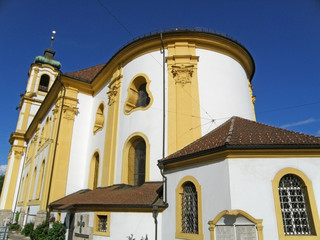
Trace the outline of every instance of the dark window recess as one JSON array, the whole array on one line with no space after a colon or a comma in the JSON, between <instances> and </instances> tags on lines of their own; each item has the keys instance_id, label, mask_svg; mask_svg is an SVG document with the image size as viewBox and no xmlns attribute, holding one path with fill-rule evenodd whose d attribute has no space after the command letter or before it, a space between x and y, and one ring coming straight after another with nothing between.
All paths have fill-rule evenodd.
<instances>
[{"instance_id":1,"label":"dark window recess","mask_svg":"<svg viewBox=\"0 0 320 240\"><path fill-rule=\"evenodd\" d=\"M141 85L138 90L138 97L136 105L136 107L146 107L150 102L150 97L149 97L147 92L146 89L146 83L145 83Z\"/></svg>"},{"instance_id":2,"label":"dark window recess","mask_svg":"<svg viewBox=\"0 0 320 240\"><path fill-rule=\"evenodd\" d=\"M107 216L102 215L98 215L99 222L98 223L98 231L101 232L107 232Z\"/></svg>"},{"instance_id":3,"label":"dark window recess","mask_svg":"<svg viewBox=\"0 0 320 240\"><path fill-rule=\"evenodd\" d=\"M41 77L39 87L38 89L39 91L48 92L49 83L50 81L50 77L48 75L44 74Z\"/></svg>"},{"instance_id":4,"label":"dark window recess","mask_svg":"<svg viewBox=\"0 0 320 240\"><path fill-rule=\"evenodd\" d=\"M135 154L134 155L134 185L138 186L143 184L145 181L145 171L146 151L146 145L144 141L142 140L138 140L138 141L134 143Z\"/></svg>"}]
</instances>

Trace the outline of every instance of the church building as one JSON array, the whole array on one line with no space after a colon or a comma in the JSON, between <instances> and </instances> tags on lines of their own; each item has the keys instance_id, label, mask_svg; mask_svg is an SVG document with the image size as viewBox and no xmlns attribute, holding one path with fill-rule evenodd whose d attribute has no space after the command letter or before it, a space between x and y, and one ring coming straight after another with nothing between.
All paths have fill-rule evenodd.
<instances>
[{"instance_id":1,"label":"church building","mask_svg":"<svg viewBox=\"0 0 320 240\"><path fill-rule=\"evenodd\" d=\"M8 165L0 201L0 224L4 225L13 221L18 212L20 226L32 221L37 225L46 220L50 222L59 221L67 227L66 239L114 240L139 239L236 240L240 239L257 240L311 240L320 239L319 205L320 201L320 137L295 132L256 122L252 81L255 70L254 60L246 48L234 40L216 33L199 30L175 29L159 33L153 33L134 40L118 50L107 63L72 72L62 72L60 62L54 59L55 52L52 48L46 49L43 56L37 56L29 71L26 89L19 104L20 111L16 129L10 136L11 149L8 158Z\"/></svg>"}]
</instances>

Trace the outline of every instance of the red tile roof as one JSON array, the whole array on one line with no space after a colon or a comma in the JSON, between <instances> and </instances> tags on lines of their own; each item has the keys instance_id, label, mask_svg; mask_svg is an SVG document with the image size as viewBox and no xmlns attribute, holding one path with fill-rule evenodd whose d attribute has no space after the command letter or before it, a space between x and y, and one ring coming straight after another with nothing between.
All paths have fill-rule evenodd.
<instances>
[{"instance_id":1,"label":"red tile roof","mask_svg":"<svg viewBox=\"0 0 320 240\"><path fill-rule=\"evenodd\" d=\"M320 137L313 136L275 127L238 117L233 117L209 133L180 150L170 155L163 159L164 163L168 160L171 160L177 158L187 158L188 156L199 155L203 155L209 152L217 151L228 148L239 149L246 149L250 148L254 149L279 148L320 148Z\"/></svg>"},{"instance_id":2,"label":"red tile roof","mask_svg":"<svg viewBox=\"0 0 320 240\"><path fill-rule=\"evenodd\" d=\"M104 63L102 64L88 68L73 72L68 73L64 73L64 75L81 80L87 82L91 82L102 69L106 64L107 63Z\"/></svg>"},{"instance_id":3,"label":"red tile roof","mask_svg":"<svg viewBox=\"0 0 320 240\"><path fill-rule=\"evenodd\" d=\"M134 186L123 184L115 185L107 187L97 188L93 190L87 189L76 192L65 197L55 201L50 204L50 208L58 210L75 209L79 208L89 210L93 207L102 207L107 210L107 209L118 208L152 208L152 204L158 200L160 196L162 189L162 182L147 182L140 186Z\"/></svg>"}]
</instances>

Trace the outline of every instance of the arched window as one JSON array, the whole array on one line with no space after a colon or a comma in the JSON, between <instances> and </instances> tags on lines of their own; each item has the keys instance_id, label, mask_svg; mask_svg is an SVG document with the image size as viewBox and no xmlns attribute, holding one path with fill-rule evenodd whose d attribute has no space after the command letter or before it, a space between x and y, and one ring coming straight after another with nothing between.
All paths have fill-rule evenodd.
<instances>
[{"instance_id":1,"label":"arched window","mask_svg":"<svg viewBox=\"0 0 320 240\"><path fill-rule=\"evenodd\" d=\"M129 147L128 162L128 184L137 186L142 185L145 181L146 159L146 144L143 138L139 137L132 142L130 148Z\"/></svg>"},{"instance_id":2,"label":"arched window","mask_svg":"<svg viewBox=\"0 0 320 240\"><path fill-rule=\"evenodd\" d=\"M198 182L194 177L190 176L186 176L180 181L177 187L176 192L176 238L189 239L203 239L202 214L202 206L201 191L201 187Z\"/></svg>"},{"instance_id":3,"label":"arched window","mask_svg":"<svg viewBox=\"0 0 320 240\"><path fill-rule=\"evenodd\" d=\"M105 104L101 103L98 108L96 114L94 126L93 130L94 134L103 128L104 123L105 119L104 114L104 105Z\"/></svg>"},{"instance_id":4,"label":"arched window","mask_svg":"<svg viewBox=\"0 0 320 240\"><path fill-rule=\"evenodd\" d=\"M25 201L26 199L27 194L28 190L27 192L28 188L28 175L27 173L25 180L23 192L22 201Z\"/></svg>"},{"instance_id":5,"label":"arched window","mask_svg":"<svg viewBox=\"0 0 320 240\"><path fill-rule=\"evenodd\" d=\"M25 184L24 177L23 177L21 182L21 186L19 190L18 203L19 201L19 203L23 201L22 198L23 198L23 194L25 186Z\"/></svg>"},{"instance_id":6,"label":"arched window","mask_svg":"<svg viewBox=\"0 0 320 240\"><path fill-rule=\"evenodd\" d=\"M96 189L98 185L99 175L99 153L96 152L93 156L91 162L90 169L89 180L89 184L88 184L90 189Z\"/></svg>"},{"instance_id":7,"label":"arched window","mask_svg":"<svg viewBox=\"0 0 320 240\"><path fill-rule=\"evenodd\" d=\"M50 138L51 132L51 117L48 117L46 120L45 126L44 129L45 133L44 134L45 141Z\"/></svg>"},{"instance_id":8,"label":"arched window","mask_svg":"<svg viewBox=\"0 0 320 240\"><path fill-rule=\"evenodd\" d=\"M35 139L32 139L32 140L29 147L27 155L27 161L30 161L34 154L35 146Z\"/></svg>"},{"instance_id":9,"label":"arched window","mask_svg":"<svg viewBox=\"0 0 320 240\"><path fill-rule=\"evenodd\" d=\"M190 233L197 234L198 232L198 207L197 192L195 186L192 182L187 182L183 184L183 191L181 195L182 201L181 199L182 204L181 227L183 233Z\"/></svg>"},{"instance_id":10,"label":"arched window","mask_svg":"<svg viewBox=\"0 0 320 240\"><path fill-rule=\"evenodd\" d=\"M45 164L45 160L43 160L40 168L40 171L37 185L36 196L37 201L40 198L41 188L44 176L44 170Z\"/></svg>"},{"instance_id":11,"label":"arched window","mask_svg":"<svg viewBox=\"0 0 320 240\"><path fill-rule=\"evenodd\" d=\"M147 181L149 181L150 157L150 145L148 139L144 134L140 133L135 133L128 137L128 138L124 145L123 152L121 182L127 184L134 185L138 186L143 184Z\"/></svg>"},{"instance_id":12,"label":"arched window","mask_svg":"<svg viewBox=\"0 0 320 240\"><path fill-rule=\"evenodd\" d=\"M49 82L50 82L50 78L47 74L43 74L40 79L39 87L38 89L39 91L48 92Z\"/></svg>"},{"instance_id":13,"label":"arched window","mask_svg":"<svg viewBox=\"0 0 320 240\"><path fill-rule=\"evenodd\" d=\"M279 240L292 239L305 238L312 239L319 239L320 223L317 208L313 191L312 183L304 173L296 169L290 168L286 168L278 172L272 182L276 214L277 217Z\"/></svg>"},{"instance_id":14,"label":"arched window","mask_svg":"<svg viewBox=\"0 0 320 240\"><path fill-rule=\"evenodd\" d=\"M313 235L315 232L313 225L312 215L310 211L310 206L307 193L306 188L302 179L297 176L293 174L287 174L281 178L278 189L279 193L281 209L283 221L284 233L287 235Z\"/></svg>"},{"instance_id":15,"label":"arched window","mask_svg":"<svg viewBox=\"0 0 320 240\"><path fill-rule=\"evenodd\" d=\"M45 141L45 127L46 126L42 127L40 136L39 140L38 149L42 146Z\"/></svg>"},{"instance_id":16,"label":"arched window","mask_svg":"<svg viewBox=\"0 0 320 240\"><path fill-rule=\"evenodd\" d=\"M143 74L139 74L138 76L134 77L129 86L128 91L127 89L128 95L124 106L124 110L125 114L129 114L133 111L139 109L144 109L151 105L152 101L152 98L151 93L148 88L150 81L147 76Z\"/></svg>"},{"instance_id":17,"label":"arched window","mask_svg":"<svg viewBox=\"0 0 320 240\"><path fill-rule=\"evenodd\" d=\"M35 167L33 174L31 186L31 192L30 190L29 200L32 200L33 198L34 187L36 182L34 181L36 181L37 167Z\"/></svg>"}]
</instances>

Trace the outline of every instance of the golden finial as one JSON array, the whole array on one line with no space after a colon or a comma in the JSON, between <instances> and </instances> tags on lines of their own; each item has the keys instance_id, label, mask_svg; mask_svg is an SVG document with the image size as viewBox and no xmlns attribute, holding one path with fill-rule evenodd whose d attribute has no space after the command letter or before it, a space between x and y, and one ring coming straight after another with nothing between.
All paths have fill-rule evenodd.
<instances>
[{"instance_id":1,"label":"golden finial","mask_svg":"<svg viewBox=\"0 0 320 240\"><path fill-rule=\"evenodd\" d=\"M53 29L51 39L50 49L52 49L53 42L55 38L54 36L56 33L55 29L54 31Z\"/></svg>"}]
</instances>

